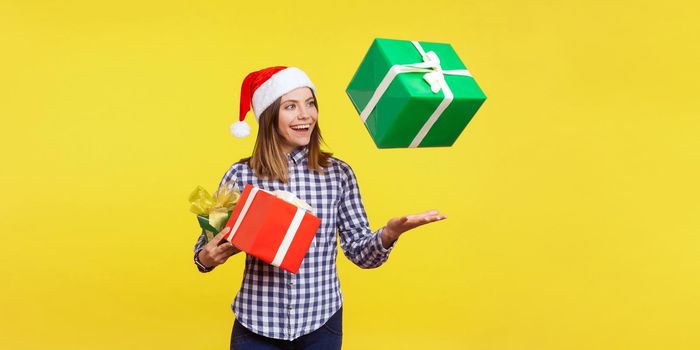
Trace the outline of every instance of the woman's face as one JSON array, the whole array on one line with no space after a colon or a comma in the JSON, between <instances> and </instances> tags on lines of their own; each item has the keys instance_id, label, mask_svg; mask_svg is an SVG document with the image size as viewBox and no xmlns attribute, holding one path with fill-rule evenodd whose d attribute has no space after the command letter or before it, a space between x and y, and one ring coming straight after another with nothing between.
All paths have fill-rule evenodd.
<instances>
[{"instance_id":1,"label":"woman's face","mask_svg":"<svg viewBox=\"0 0 700 350\"><path fill-rule=\"evenodd\" d=\"M308 145L318 117L318 112L316 108L315 100L309 87L302 87L291 91L281 97L281 101L279 113L278 128L280 134L283 140L283 148L286 154L299 147Z\"/></svg>"}]
</instances>

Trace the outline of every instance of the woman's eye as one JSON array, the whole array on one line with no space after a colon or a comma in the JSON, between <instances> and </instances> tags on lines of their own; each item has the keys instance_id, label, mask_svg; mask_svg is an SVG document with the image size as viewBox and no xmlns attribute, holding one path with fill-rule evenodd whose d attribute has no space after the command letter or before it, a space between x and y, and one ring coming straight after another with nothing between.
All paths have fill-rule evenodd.
<instances>
[{"instance_id":1,"label":"woman's eye","mask_svg":"<svg viewBox=\"0 0 700 350\"><path fill-rule=\"evenodd\" d=\"M285 109L290 110L294 108L295 106L294 104L290 104L286 106Z\"/></svg>"},{"instance_id":2,"label":"woman's eye","mask_svg":"<svg viewBox=\"0 0 700 350\"><path fill-rule=\"evenodd\" d=\"M310 101L306 104L309 106L315 106L315 101Z\"/></svg>"}]
</instances>

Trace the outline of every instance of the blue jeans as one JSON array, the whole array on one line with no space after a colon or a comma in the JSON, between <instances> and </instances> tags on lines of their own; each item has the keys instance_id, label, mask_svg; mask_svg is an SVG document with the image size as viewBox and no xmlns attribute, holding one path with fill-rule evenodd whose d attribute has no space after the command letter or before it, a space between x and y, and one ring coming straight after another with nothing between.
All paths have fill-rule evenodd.
<instances>
[{"instance_id":1,"label":"blue jeans","mask_svg":"<svg viewBox=\"0 0 700 350\"><path fill-rule=\"evenodd\" d=\"M342 306L321 328L291 341L282 340L265 337L252 332L235 320L231 336L230 350L294 350L298 349L311 350L330 350L341 349L342 341Z\"/></svg>"}]
</instances>

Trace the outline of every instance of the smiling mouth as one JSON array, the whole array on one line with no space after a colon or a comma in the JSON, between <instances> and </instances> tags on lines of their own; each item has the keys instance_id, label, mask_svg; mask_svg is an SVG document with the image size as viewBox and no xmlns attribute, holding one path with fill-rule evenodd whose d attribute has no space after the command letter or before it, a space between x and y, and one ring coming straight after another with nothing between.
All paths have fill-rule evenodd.
<instances>
[{"instance_id":1,"label":"smiling mouth","mask_svg":"<svg viewBox=\"0 0 700 350\"><path fill-rule=\"evenodd\" d=\"M307 131L310 129L311 125L312 124L298 124L300 125L296 125L289 127L292 129L296 131Z\"/></svg>"}]
</instances>

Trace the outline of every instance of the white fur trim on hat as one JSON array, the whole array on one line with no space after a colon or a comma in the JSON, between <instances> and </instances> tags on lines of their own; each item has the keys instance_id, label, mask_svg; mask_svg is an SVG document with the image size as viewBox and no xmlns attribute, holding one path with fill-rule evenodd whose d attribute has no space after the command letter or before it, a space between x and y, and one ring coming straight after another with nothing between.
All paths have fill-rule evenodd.
<instances>
[{"instance_id":1,"label":"white fur trim on hat","mask_svg":"<svg viewBox=\"0 0 700 350\"><path fill-rule=\"evenodd\" d=\"M315 87L307 75L301 70L295 67L289 67L278 72L272 76L255 90L252 99L252 104L254 115L258 121L260 114L276 100L285 94L299 87L309 87L316 93Z\"/></svg>"},{"instance_id":2,"label":"white fur trim on hat","mask_svg":"<svg viewBox=\"0 0 700 350\"><path fill-rule=\"evenodd\" d=\"M238 138L242 138L246 137L250 135L250 126L244 121L237 121L230 126L230 131L234 136Z\"/></svg>"}]
</instances>

